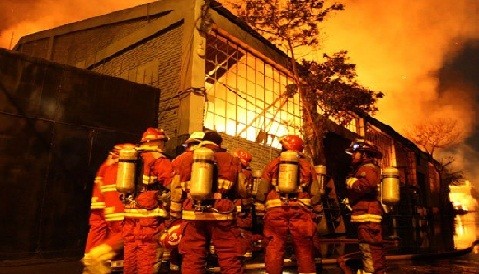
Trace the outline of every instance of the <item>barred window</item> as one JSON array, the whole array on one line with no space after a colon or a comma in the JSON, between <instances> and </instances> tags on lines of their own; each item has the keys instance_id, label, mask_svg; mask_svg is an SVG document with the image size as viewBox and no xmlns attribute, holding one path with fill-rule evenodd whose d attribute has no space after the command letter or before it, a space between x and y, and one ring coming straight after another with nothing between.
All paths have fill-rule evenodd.
<instances>
[{"instance_id":1,"label":"barred window","mask_svg":"<svg viewBox=\"0 0 479 274\"><path fill-rule=\"evenodd\" d=\"M207 94L205 113L204 126L232 136L239 136L248 140L279 148L278 137L287 134L296 134L301 135L302 117L299 94L291 91L293 86L293 79L288 76L286 71L277 65L267 61L246 48L215 31L208 35L206 41L205 86Z\"/></svg>"}]
</instances>

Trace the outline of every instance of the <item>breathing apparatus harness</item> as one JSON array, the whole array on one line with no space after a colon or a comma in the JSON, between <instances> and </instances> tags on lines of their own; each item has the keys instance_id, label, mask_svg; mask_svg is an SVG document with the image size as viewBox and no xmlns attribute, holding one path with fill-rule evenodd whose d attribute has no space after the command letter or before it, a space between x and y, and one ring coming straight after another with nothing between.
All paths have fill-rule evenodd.
<instances>
[{"instance_id":1,"label":"breathing apparatus harness","mask_svg":"<svg viewBox=\"0 0 479 274\"><path fill-rule=\"evenodd\" d=\"M232 186L232 182L218 178L218 165L214 155L216 151L204 146L207 145L212 145L217 146L216 144L210 141L202 141L193 152L193 163L191 173L189 188L189 195L192 199L194 203L194 211L197 213L209 213L230 214L234 213L236 207L233 203L231 208L225 211L220 211L214 207L215 200L225 198L223 193L217 191L221 189L230 190Z\"/></svg>"},{"instance_id":2,"label":"breathing apparatus harness","mask_svg":"<svg viewBox=\"0 0 479 274\"><path fill-rule=\"evenodd\" d=\"M116 185L117 190L120 194L120 198L124 204L128 205L137 204L142 207L135 198L142 192L150 190L159 190L158 198L165 203L166 201L165 196L169 194L169 190L158 182L158 178L152 178L155 176L150 176L157 161L160 159L166 157L162 154L162 150L147 146L138 146L140 147L130 148L120 150L119 163ZM149 170L148 175L143 175L144 165L144 161L142 155L148 152L159 153L160 157L157 158L149 164Z\"/></svg>"},{"instance_id":3,"label":"breathing apparatus harness","mask_svg":"<svg viewBox=\"0 0 479 274\"><path fill-rule=\"evenodd\" d=\"M283 151L280 155L280 162L278 168L278 177L272 179L272 183L279 194L279 198L282 205L290 205L291 202L304 206L308 208L312 208L310 201L310 199L299 199L298 194L304 192L304 188L309 186L301 181L300 169L300 165L299 160L301 156L299 152L293 151Z\"/></svg>"}]
</instances>

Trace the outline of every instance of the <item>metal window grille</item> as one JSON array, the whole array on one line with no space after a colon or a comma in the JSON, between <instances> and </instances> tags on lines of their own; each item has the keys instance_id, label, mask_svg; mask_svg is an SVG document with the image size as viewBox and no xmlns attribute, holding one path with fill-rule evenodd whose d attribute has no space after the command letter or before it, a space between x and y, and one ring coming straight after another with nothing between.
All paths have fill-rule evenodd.
<instances>
[{"instance_id":1,"label":"metal window grille","mask_svg":"<svg viewBox=\"0 0 479 274\"><path fill-rule=\"evenodd\" d=\"M283 96L288 86L293 83L292 79L283 71L279 69L277 64L272 63L254 53L249 49L233 41L216 31L208 35L206 40L205 85L207 96L205 112L204 126L234 136L239 136L248 140L279 148L278 137L287 134L301 134L302 116L299 93L289 97Z\"/></svg>"}]
</instances>

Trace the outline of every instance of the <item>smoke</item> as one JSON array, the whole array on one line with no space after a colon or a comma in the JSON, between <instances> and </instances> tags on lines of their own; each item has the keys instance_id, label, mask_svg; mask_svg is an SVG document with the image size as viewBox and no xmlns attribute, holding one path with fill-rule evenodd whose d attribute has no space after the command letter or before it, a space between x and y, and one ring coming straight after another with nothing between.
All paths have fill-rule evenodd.
<instances>
[{"instance_id":1,"label":"smoke","mask_svg":"<svg viewBox=\"0 0 479 274\"><path fill-rule=\"evenodd\" d=\"M324 23L323 50L329 53L343 49L348 50L352 62L356 64L360 82L367 87L385 93L385 97L379 101L377 118L402 133L413 125L434 118L452 118L457 120L464 133L465 138L455 151L456 167L462 169L469 180L478 188L479 144L479 114L477 110L479 106L479 25L476 20L479 16L479 1L473 0L443 1L431 0L411 1L407 0L375 1L345 0L346 10L335 14Z\"/></svg>"},{"instance_id":2,"label":"smoke","mask_svg":"<svg viewBox=\"0 0 479 274\"><path fill-rule=\"evenodd\" d=\"M468 121L470 126L467 132L467 136L461 145L452 149L448 152L453 155L456 160L453 164L456 169L463 169L465 178L470 180L475 187L479 190L479 111L477 111L479 104L479 39L471 40L469 39L463 43L461 48L450 52L447 56L443 65L438 71L439 86L438 87L438 100L441 105L454 109L449 106L448 102L462 102L457 107L470 108L461 110L462 113L469 113L470 115L462 117L464 121Z\"/></svg>"},{"instance_id":3,"label":"smoke","mask_svg":"<svg viewBox=\"0 0 479 274\"><path fill-rule=\"evenodd\" d=\"M22 36L43 30L53 28L63 24L69 23L127 8L154 1L155 0L101 0L97 1L75 0L65 0L61 1L49 0L24 0L20 1L14 0L2 0L0 3L0 29L0 47L9 49L15 45Z\"/></svg>"}]
</instances>

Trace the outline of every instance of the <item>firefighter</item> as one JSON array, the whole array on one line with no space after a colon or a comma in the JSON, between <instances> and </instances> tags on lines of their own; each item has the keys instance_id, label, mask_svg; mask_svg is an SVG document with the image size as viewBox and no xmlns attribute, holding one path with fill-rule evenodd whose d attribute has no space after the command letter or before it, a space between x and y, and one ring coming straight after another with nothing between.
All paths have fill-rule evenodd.
<instances>
[{"instance_id":1,"label":"firefighter","mask_svg":"<svg viewBox=\"0 0 479 274\"><path fill-rule=\"evenodd\" d=\"M85 267L84 269L84 273L93 272L89 269L93 268L94 262L91 257L90 253L91 249L100 245L101 245L106 238L107 234L107 225L106 220L104 214L105 203L102 195L101 194L101 186L103 179L104 174L108 166L112 164L112 158L110 153L106 160L102 163L97 172L93 186L93 190L91 199L91 203L89 221L89 226L90 226L87 238L85 249L85 253L82 261Z\"/></svg>"},{"instance_id":2,"label":"firefighter","mask_svg":"<svg viewBox=\"0 0 479 274\"><path fill-rule=\"evenodd\" d=\"M245 252L241 245L241 234L235 223L236 207L233 201L238 198L237 182L242 179L240 160L221 148L222 138L216 131L207 131L201 134L202 141L194 151L175 160L175 177L172 182L171 205L171 212L181 212L181 215L174 215L182 218L185 223L182 239L179 245L179 250L182 255L182 272L190 274L201 273L206 273L206 255L211 240L214 245L222 273L244 273L240 258Z\"/></svg>"},{"instance_id":3,"label":"firefighter","mask_svg":"<svg viewBox=\"0 0 479 274\"><path fill-rule=\"evenodd\" d=\"M238 185L238 189L243 197L246 197L246 199L239 199L236 201L237 211L237 225L241 232L244 239L243 243L247 251L244 255L245 258L252 258L252 248L253 222L254 206L252 198L253 174L251 169L250 164L252 160L252 155L247 151L243 149L239 148L234 150L232 154L239 159L241 164L242 172L245 176L244 185Z\"/></svg>"},{"instance_id":4,"label":"firefighter","mask_svg":"<svg viewBox=\"0 0 479 274\"><path fill-rule=\"evenodd\" d=\"M116 189L116 183L118 168L119 153L121 149L134 149L135 145L128 143L116 145L111 152L111 156L114 161L106 173L101 188L101 193L104 198L105 204L104 213L108 228L108 235L105 244L113 249L116 254L112 259L111 265L118 260L122 259L118 251L123 248L123 239L122 235L124 215L124 205L120 198L120 194Z\"/></svg>"},{"instance_id":5,"label":"firefighter","mask_svg":"<svg viewBox=\"0 0 479 274\"><path fill-rule=\"evenodd\" d=\"M141 175L137 181L134 193L125 197L125 216L123 229L124 247L124 274L146 274L157 273L159 269L159 260L162 254L162 250L159 244L160 225L168 217L167 212L168 189L171 181L172 171L171 161L163 154L163 150L168 138L163 129L152 128L148 128L143 134L139 147L137 147L139 154L139 159L138 163L141 167Z\"/></svg>"},{"instance_id":6,"label":"firefighter","mask_svg":"<svg viewBox=\"0 0 479 274\"><path fill-rule=\"evenodd\" d=\"M96 177L92 199L91 225L86 248L87 259L85 272L100 273L109 273L112 269L105 263L109 260L113 259L119 252L123 246L123 242L121 234L122 230L122 223L124 215L124 208L115 187L118 167L118 162L119 150L125 147L135 147L131 144L115 145L111 151L107 159L102 165ZM96 241L92 241L94 235L98 235L97 231L99 231L101 236Z\"/></svg>"},{"instance_id":7,"label":"firefighter","mask_svg":"<svg viewBox=\"0 0 479 274\"><path fill-rule=\"evenodd\" d=\"M363 269L357 271L360 273L385 273L386 266L385 255L383 247L381 222L382 218L382 208L378 196L378 188L381 172L376 160L382 158L382 155L374 144L363 140L357 140L345 151L352 156L352 171L346 179L347 195L348 200L351 211L351 221L357 229L360 250L362 254Z\"/></svg>"},{"instance_id":8,"label":"firefighter","mask_svg":"<svg viewBox=\"0 0 479 274\"><path fill-rule=\"evenodd\" d=\"M190 134L189 138L185 141L183 145L185 148L185 152L191 152L199 145L201 141L203 136L203 132L194 132Z\"/></svg>"},{"instance_id":9,"label":"firefighter","mask_svg":"<svg viewBox=\"0 0 479 274\"><path fill-rule=\"evenodd\" d=\"M96 174L92 193L90 210L89 223L89 230L86 243L85 252L86 257L88 257L87 255L92 248L101 244L106 237L106 228L107 226L104 214L105 203L103 198L101 194L101 183L103 179L103 175L108 165L112 163L110 154L107 159L102 163Z\"/></svg>"},{"instance_id":10,"label":"firefighter","mask_svg":"<svg viewBox=\"0 0 479 274\"><path fill-rule=\"evenodd\" d=\"M172 162L172 166L173 170L176 175L173 180L171 186L172 193L170 205L170 217L172 220L181 219L183 197L183 190L184 186L181 186L180 180L179 170L182 170L183 173L185 169L191 168L191 162L190 162L193 157L193 153L194 149L198 147L202 140L205 134L204 132L192 132L189 137L184 143L185 151L181 154L176 157ZM175 197L175 192L177 195ZM173 190L176 189L176 192Z\"/></svg>"},{"instance_id":11,"label":"firefighter","mask_svg":"<svg viewBox=\"0 0 479 274\"><path fill-rule=\"evenodd\" d=\"M184 226L181 219L181 203L172 202L173 206L172 207L170 203L170 217L171 221L165 224L165 228L160 237L161 239L162 246L169 251L169 266L170 272L179 271L181 263L181 257L178 251L178 247L179 241L181 237L182 230ZM172 166L173 170L177 170L179 168L178 163L181 163L183 158L192 157L193 151L199 144L204 134L203 132L192 132L189 137L183 144L185 151L181 154L176 157L172 162ZM173 238L168 235L180 235L179 239L173 243L167 240ZM182 200L180 198L175 201ZM179 187L180 192L182 187ZM174 185L173 181L171 187Z\"/></svg>"},{"instance_id":12,"label":"firefighter","mask_svg":"<svg viewBox=\"0 0 479 274\"><path fill-rule=\"evenodd\" d=\"M278 274L282 272L285 243L288 233L291 235L293 246L297 261L299 273L317 273L313 253L313 238L316 228L314 221L316 213L312 210L320 203L320 192L314 168L302 153L303 149L303 141L298 135L286 135L280 139L282 150L280 156L274 159L264 168L261 182L256 197L259 202L263 202L265 206L264 229L264 235L266 244L265 264L266 272L272 274Z\"/></svg>"}]
</instances>

